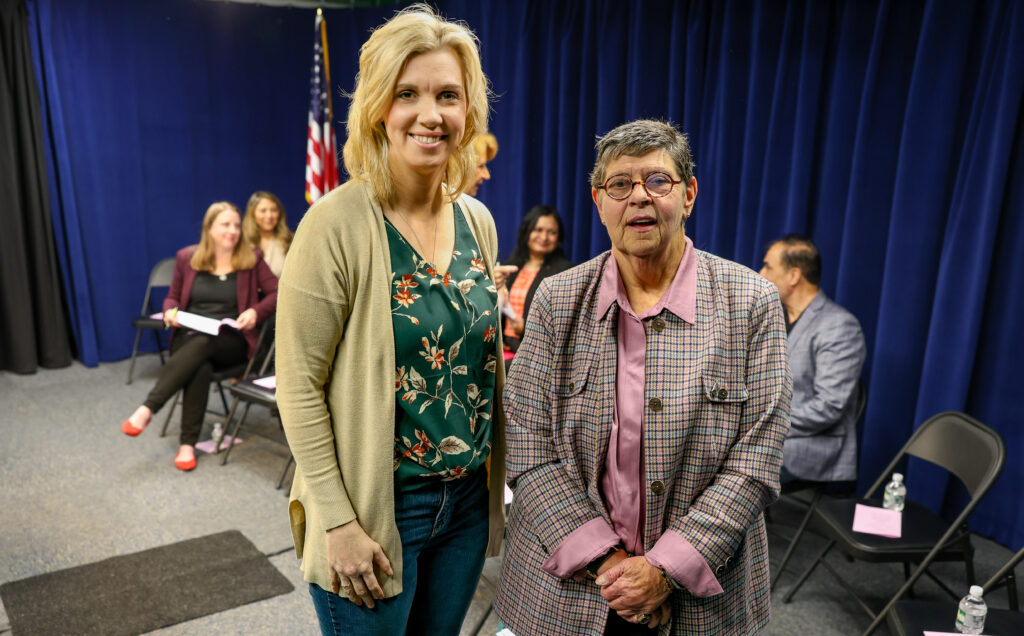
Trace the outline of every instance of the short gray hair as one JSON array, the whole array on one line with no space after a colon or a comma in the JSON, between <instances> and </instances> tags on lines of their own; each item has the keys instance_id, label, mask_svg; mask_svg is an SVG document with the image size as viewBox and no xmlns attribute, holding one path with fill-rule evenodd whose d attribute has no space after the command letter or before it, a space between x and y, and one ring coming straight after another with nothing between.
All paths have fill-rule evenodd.
<instances>
[{"instance_id":1,"label":"short gray hair","mask_svg":"<svg viewBox=\"0 0 1024 636\"><path fill-rule=\"evenodd\" d=\"M655 120L637 120L620 125L599 138L596 144L597 156L594 167L590 175L591 187L596 188L604 183L607 166L610 162L624 156L639 157L658 150L664 150L674 162L676 170L684 184L688 185L693 176L694 164L686 135L667 122Z\"/></svg>"}]
</instances>

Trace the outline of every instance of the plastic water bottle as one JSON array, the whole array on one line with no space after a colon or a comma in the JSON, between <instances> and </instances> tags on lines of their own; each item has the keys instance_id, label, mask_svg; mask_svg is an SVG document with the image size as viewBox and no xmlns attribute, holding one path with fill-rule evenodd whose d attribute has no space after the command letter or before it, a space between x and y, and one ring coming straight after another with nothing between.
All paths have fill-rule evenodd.
<instances>
[{"instance_id":1,"label":"plastic water bottle","mask_svg":"<svg viewBox=\"0 0 1024 636\"><path fill-rule=\"evenodd\" d=\"M883 504L884 508L897 511L903 511L905 506L906 488L903 482L903 474L893 472L892 481L887 484L884 491Z\"/></svg>"},{"instance_id":2,"label":"plastic water bottle","mask_svg":"<svg viewBox=\"0 0 1024 636\"><path fill-rule=\"evenodd\" d=\"M960 601L955 623L957 632L968 634L982 634L987 613L987 606L983 598L983 587L976 585L972 585L967 596Z\"/></svg>"},{"instance_id":3,"label":"plastic water bottle","mask_svg":"<svg viewBox=\"0 0 1024 636\"><path fill-rule=\"evenodd\" d=\"M224 430L221 422L215 422L212 429L211 437L214 442L214 446L215 452L219 449L222 441L224 437Z\"/></svg>"}]
</instances>

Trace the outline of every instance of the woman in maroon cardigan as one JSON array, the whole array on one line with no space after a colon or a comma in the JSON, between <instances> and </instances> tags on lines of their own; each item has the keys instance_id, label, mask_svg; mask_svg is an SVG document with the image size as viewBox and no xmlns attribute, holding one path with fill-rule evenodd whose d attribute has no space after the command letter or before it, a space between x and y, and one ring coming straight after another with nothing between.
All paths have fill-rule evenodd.
<instances>
[{"instance_id":1,"label":"woman in maroon cardigan","mask_svg":"<svg viewBox=\"0 0 1024 636\"><path fill-rule=\"evenodd\" d=\"M180 390L184 388L183 409L180 443L174 462L179 469L186 471L195 468L195 446L203 423L213 370L241 364L254 354L257 337L256 326L275 312L277 297L277 280L258 251L241 239L241 216L237 207L227 202L216 202L209 207L204 218L200 243L179 250L172 282L163 306L163 320L168 329L173 327L170 346L171 356L146 400L122 425L122 431L131 437L140 434L150 422L154 413ZM218 319L234 318L239 329L223 328L216 337L182 328L177 319L178 309Z\"/></svg>"}]
</instances>

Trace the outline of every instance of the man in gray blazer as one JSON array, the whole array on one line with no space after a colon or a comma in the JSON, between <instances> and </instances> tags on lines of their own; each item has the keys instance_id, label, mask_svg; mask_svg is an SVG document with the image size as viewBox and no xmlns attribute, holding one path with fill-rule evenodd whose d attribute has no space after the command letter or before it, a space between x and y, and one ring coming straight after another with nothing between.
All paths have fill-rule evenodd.
<instances>
[{"instance_id":1,"label":"man in gray blazer","mask_svg":"<svg viewBox=\"0 0 1024 636\"><path fill-rule=\"evenodd\" d=\"M793 395L791 411L791 427L785 440L781 480L784 486L789 482L848 482L856 479L857 463L856 415L858 394L857 387L866 352L865 342L859 322L854 315L828 298L819 287L821 267L820 253L811 238L790 234L774 242L767 251L760 274L777 286L786 314L790 365L793 378Z\"/></svg>"}]
</instances>

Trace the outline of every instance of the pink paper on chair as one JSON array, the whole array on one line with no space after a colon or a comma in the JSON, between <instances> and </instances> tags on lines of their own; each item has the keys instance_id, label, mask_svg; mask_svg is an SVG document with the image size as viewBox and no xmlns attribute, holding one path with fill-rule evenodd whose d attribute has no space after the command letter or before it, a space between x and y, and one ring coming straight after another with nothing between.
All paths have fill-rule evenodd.
<instances>
[{"instance_id":1,"label":"pink paper on chair","mask_svg":"<svg viewBox=\"0 0 1024 636\"><path fill-rule=\"evenodd\" d=\"M149 318L154 319L158 319L156 320L162 319L163 315L162 311L150 315Z\"/></svg>"},{"instance_id":2,"label":"pink paper on chair","mask_svg":"<svg viewBox=\"0 0 1024 636\"><path fill-rule=\"evenodd\" d=\"M276 375L274 376L268 376L263 378L259 378L252 381L255 385L268 389L276 391Z\"/></svg>"},{"instance_id":3,"label":"pink paper on chair","mask_svg":"<svg viewBox=\"0 0 1024 636\"><path fill-rule=\"evenodd\" d=\"M902 512L858 504L856 504L852 531L877 535L892 538L900 538L901 532Z\"/></svg>"},{"instance_id":4,"label":"pink paper on chair","mask_svg":"<svg viewBox=\"0 0 1024 636\"><path fill-rule=\"evenodd\" d=\"M214 439L208 439L195 444L195 449L208 454L214 454L215 452ZM241 443L243 440L240 438L234 438L230 435L225 435L221 443L222 450L227 448L228 446Z\"/></svg>"}]
</instances>

